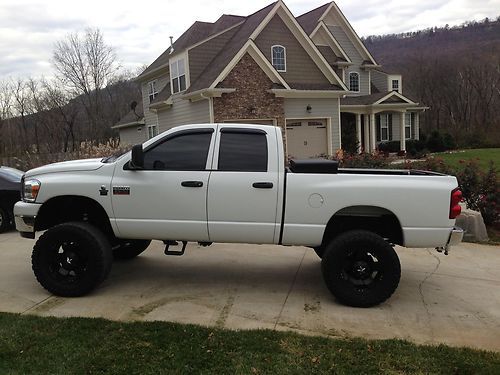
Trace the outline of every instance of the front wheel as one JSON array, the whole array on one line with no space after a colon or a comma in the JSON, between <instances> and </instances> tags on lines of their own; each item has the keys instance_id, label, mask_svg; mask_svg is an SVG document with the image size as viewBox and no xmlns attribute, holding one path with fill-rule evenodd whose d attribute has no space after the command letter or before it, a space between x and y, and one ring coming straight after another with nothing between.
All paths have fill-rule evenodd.
<instances>
[{"instance_id":1,"label":"front wheel","mask_svg":"<svg viewBox=\"0 0 500 375\"><path fill-rule=\"evenodd\" d=\"M326 248L322 261L322 271L325 282L331 293L343 304L356 307L369 307L377 305L388 299L396 289L399 283L401 272L400 263L397 255L391 245L378 235L372 232L361 230L353 230L342 234L335 238Z\"/></svg>"},{"instance_id":2,"label":"front wheel","mask_svg":"<svg viewBox=\"0 0 500 375\"><path fill-rule=\"evenodd\" d=\"M66 297L73 297L85 295L99 285L110 272L112 261L112 252L108 240L102 232L88 223L76 222L69 222L52 227L43 234L35 244L32 255L32 268L37 279L44 288L55 295Z\"/></svg>"}]
</instances>

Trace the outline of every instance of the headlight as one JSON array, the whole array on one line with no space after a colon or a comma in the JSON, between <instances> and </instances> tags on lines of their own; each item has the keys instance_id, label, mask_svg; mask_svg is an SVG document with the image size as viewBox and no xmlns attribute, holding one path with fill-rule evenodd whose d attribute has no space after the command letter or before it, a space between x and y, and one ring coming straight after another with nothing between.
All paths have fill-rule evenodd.
<instances>
[{"instance_id":1,"label":"headlight","mask_svg":"<svg viewBox=\"0 0 500 375\"><path fill-rule=\"evenodd\" d=\"M24 201L29 202L35 202L40 189L40 185L41 185L40 181L39 181L35 179L29 179L25 181L22 187L23 198Z\"/></svg>"}]
</instances>

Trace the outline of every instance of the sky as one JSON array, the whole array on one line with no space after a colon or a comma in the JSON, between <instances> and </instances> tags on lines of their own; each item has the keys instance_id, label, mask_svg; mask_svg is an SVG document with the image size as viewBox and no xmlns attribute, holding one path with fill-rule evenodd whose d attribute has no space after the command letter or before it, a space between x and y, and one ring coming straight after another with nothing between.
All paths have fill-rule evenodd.
<instances>
[{"instance_id":1,"label":"sky","mask_svg":"<svg viewBox=\"0 0 500 375\"><path fill-rule=\"evenodd\" d=\"M223 13L229 14L248 15L269 4L272 0L239 1L233 0L151 0L143 1L119 0L87 0L83 1L59 0L0 0L0 80L22 77L50 77L54 73L50 62L55 42L64 38L67 34L82 31L88 27L100 28L106 42L114 47L121 66L132 71L143 65L152 63L169 45L169 36L177 38L196 20L214 22ZM433 26L458 25L466 21L500 17L500 0L336 0L337 4L360 36L376 35L418 30ZM293 14L297 16L324 4L327 0L284 0Z\"/></svg>"}]
</instances>

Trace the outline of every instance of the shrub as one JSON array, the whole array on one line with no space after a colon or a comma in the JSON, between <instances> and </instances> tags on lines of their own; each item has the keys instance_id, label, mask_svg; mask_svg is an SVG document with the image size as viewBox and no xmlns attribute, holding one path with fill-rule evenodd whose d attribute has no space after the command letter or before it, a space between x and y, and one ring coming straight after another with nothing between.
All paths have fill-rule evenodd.
<instances>
[{"instance_id":1,"label":"shrub","mask_svg":"<svg viewBox=\"0 0 500 375\"><path fill-rule=\"evenodd\" d=\"M495 167L492 161L486 173L481 172L476 160L471 160L466 163L465 168L457 173L457 177L463 196L468 208L481 212L485 224L490 225L500 220L500 185Z\"/></svg>"},{"instance_id":2,"label":"shrub","mask_svg":"<svg viewBox=\"0 0 500 375\"><path fill-rule=\"evenodd\" d=\"M427 148L432 152L441 152L446 150L445 143L442 135L437 131L432 131L427 141Z\"/></svg>"},{"instance_id":3,"label":"shrub","mask_svg":"<svg viewBox=\"0 0 500 375\"><path fill-rule=\"evenodd\" d=\"M363 154L342 155L344 156L339 159L339 166L343 168L387 168L389 165L389 160L380 154L361 153Z\"/></svg>"},{"instance_id":4,"label":"shrub","mask_svg":"<svg viewBox=\"0 0 500 375\"><path fill-rule=\"evenodd\" d=\"M378 144L378 149L380 152L384 152L388 153L393 152L391 153L396 153L400 151L400 141L384 141Z\"/></svg>"}]
</instances>

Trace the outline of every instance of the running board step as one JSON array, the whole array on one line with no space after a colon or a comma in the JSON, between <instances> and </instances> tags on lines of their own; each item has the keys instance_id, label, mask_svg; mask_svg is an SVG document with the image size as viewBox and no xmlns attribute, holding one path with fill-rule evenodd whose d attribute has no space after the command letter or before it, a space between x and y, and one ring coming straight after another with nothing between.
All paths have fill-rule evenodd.
<instances>
[{"instance_id":1,"label":"running board step","mask_svg":"<svg viewBox=\"0 0 500 375\"><path fill-rule=\"evenodd\" d=\"M164 254L167 255L180 256L184 254L186 246L187 246L187 241L179 241L182 242L182 249L180 250L169 250L170 245L171 246L179 246L179 245L178 241L166 240L167 241L163 241L165 245L165 247Z\"/></svg>"}]
</instances>

